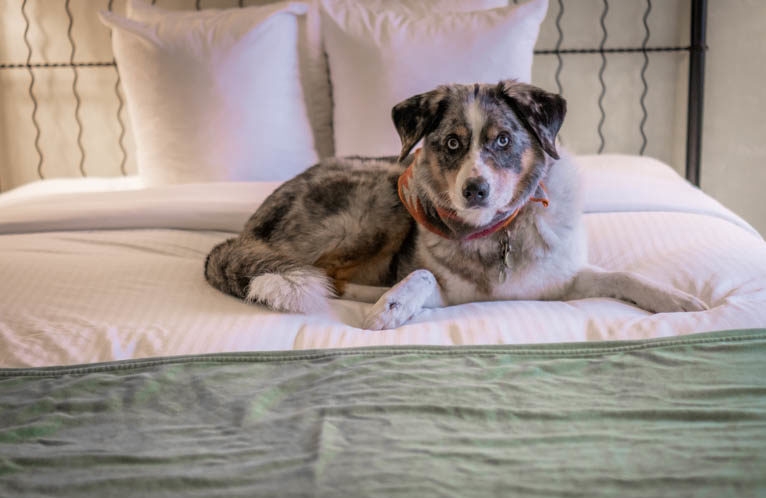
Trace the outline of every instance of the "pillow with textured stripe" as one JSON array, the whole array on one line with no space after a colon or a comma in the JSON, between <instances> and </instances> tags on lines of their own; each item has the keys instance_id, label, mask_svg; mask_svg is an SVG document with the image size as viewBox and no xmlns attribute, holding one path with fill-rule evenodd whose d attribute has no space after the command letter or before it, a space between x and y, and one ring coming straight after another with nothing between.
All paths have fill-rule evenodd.
<instances>
[{"instance_id":1,"label":"pillow with textured stripe","mask_svg":"<svg viewBox=\"0 0 766 498\"><path fill-rule=\"evenodd\" d=\"M194 11L169 11L132 0L128 3L127 18L111 12L100 12L101 20L112 29L113 48L125 92L130 120L136 143L139 175L147 185L216 181L272 181L287 180L314 163L317 158L299 77L297 16L304 15L308 7L303 3L285 2L258 7Z\"/></svg>"},{"instance_id":2,"label":"pillow with textured stripe","mask_svg":"<svg viewBox=\"0 0 766 498\"><path fill-rule=\"evenodd\" d=\"M322 0L321 18L323 38L328 57L334 104L334 134L336 155L363 155L372 156L397 155L401 145L390 118L391 108L397 103L413 95L430 90L441 84L457 83L494 82L505 79L515 79L530 82L534 45L547 10L548 0L533 0L524 4L467 12L449 12L444 9L404 8L398 3L381 3L377 8L352 0Z\"/></svg>"}]
</instances>

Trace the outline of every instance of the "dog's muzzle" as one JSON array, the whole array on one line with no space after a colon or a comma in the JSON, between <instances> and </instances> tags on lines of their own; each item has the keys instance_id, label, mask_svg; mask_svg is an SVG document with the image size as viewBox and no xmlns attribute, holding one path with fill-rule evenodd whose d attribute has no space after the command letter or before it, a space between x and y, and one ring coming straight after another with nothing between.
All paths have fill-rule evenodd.
<instances>
[{"instance_id":1,"label":"dog's muzzle","mask_svg":"<svg viewBox=\"0 0 766 498\"><path fill-rule=\"evenodd\" d=\"M490 187L487 181L482 177L476 177L467 179L463 187L462 192L463 197L466 203L466 207L472 208L475 207L483 207L487 205L490 191Z\"/></svg>"}]
</instances>

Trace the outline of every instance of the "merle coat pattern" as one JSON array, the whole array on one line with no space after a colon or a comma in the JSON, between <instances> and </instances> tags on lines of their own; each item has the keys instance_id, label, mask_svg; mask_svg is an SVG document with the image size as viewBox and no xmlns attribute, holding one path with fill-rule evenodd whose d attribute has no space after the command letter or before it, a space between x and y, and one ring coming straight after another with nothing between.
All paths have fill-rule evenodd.
<instances>
[{"instance_id":1,"label":"merle coat pattern","mask_svg":"<svg viewBox=\"0 0 766 498\"><path fill-rule=\"evenodd\" d=\"M706 310L706 306L695 297L629 272L609 272L587 265L576 168L567 155L558 151L555 139L566 114L566 103L560 96L511 80L496 84L446 85L403 101L392 109L392 119L403 143L399 158L329 158L282 185L260 206L239 236L214 247L205 262L205 278L217 289L237 297L282 311L309 312L323 309L331 296L375 302L362 326L369 329L395 328L408 320L424 306L432 307L486 300L523 299L575 299L587 297L610 297L625 300L651 312ZM423 206L425 221L438 228L438 235L414 220L398 196L397 181L408 167L413 167L409 191ZM518 210L510 225L471 241L470 236L497 225ZM529 199L546 195L550 203L546 208ZM410 151L422 140L420 152L413 155Z\"/></svg>"}]
</instances>

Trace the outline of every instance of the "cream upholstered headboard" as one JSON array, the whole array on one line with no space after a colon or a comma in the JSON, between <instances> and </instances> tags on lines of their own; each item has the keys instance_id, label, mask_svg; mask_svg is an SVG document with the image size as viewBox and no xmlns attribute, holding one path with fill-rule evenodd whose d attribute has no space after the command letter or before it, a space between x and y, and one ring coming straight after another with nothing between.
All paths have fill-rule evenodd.
<instances>
[{"instance_id":1,"label":"cream upholstered headboard","mask_svg":"<svg viewBox=\"0 0 766 498\"><path fill-rule=\"evenodd\" d=\"M568 115L561 134L565 146L577 153L616 152L654 156L687 173L687 178L697 183L702 104L701 90L704 49L705 0L666 0L662 2L623 0L550 0L549 11L540 31L533 70L533 83L561 94L568 100ZM134 146L117 67L113 60L109 31L97 20L98 10L124 11L124 0L7 0L0 4L0 175L0 191L42 178L128 175L136 173ZM268 1L238 0L157 0L160 6L173 9L226 8L263 4ZM326 146L320 155L333 153ZM690 32L689 25L696 26L697 33Z\"/></svg>"}]
</instances>

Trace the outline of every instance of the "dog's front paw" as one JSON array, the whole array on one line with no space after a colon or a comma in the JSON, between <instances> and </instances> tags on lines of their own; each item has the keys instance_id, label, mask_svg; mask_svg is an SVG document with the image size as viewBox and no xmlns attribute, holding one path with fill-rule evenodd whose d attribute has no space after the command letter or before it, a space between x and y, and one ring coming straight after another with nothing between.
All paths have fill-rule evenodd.
<instances>
[{"instance_id":1,"label":"dog's front paw","mask_svg":"<svg viewBox=\"0 0 766 498\"><path fill-rule=\"evenodd\" d=\"M678 290L673 290L672 292L668 292L661 296L657 296L657 299L654 299L651 308L654 313L677 312L695 312L708 310L709 308L703 301L692 295Z\"/></svg>"},{"instance_id":2,"label":"dog's front paw","mask_svg":"<svg viewBox=\"0 0 766 498\"><path fill-rule=\"evenodd\" d=\"M380 297L378 301L373 305L363 322L362 327L371 330L380 330L396 328L406 322L422 309L424 303L433 302L438 298L442 303L437 281L430 271L423 269L414 271Z\"/></svg>"},{"instance_id":3,"label":"dog's front paw","mask_svg":"<svg viewBox=\"0 0 766 498\"><path fill-rule=\"evenodd\" d=\"M396 328L403 324L413 317L419 308L401 301L392 296L384 294L372 307L363 321L362 328L369 330L383 330Z\"/></svg>"}]
</instances>

